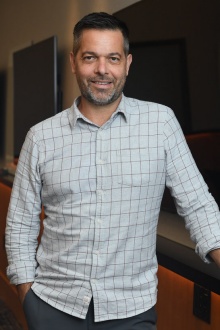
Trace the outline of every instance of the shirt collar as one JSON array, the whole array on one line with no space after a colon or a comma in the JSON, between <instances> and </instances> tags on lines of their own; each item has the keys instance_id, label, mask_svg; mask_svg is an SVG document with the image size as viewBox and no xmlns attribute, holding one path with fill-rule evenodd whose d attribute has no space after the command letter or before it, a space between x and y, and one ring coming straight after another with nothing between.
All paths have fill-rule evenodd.
<instances>
[{"instance_id":1,"label":"shirt collar","mask_svg":"<svg viewBox=\"0 0 220 330\"><path fill-rule=\"evenodd\" d=\"M122 96L122 97L117 109L116 108L116 113L120 113L124 116L123 117L127 123L128 118L128 115L126 111L126 107L125 105L126 101L125 103L126 98L123 93Z\"/></svg>"},{"instance_id":2,"label":"shirt collar","mask_svg":"<svg viewBox=\"0 0 220 330\"><path fill-rule=\"evenodd\" d=\"M76 124L77 120L81 118L81 119L85 120L85 118L79 110L78 107L78 105L80 101L80 96L75 99L73 104L70 109L69 115L69 119L71 127L74 128ZM127 123L127 116L125 104L125 98L126 98L123 93L122 96L122 97L120 102L114 114L112 115L115 116L119 112Z\"/></svg>"}]
</instances>

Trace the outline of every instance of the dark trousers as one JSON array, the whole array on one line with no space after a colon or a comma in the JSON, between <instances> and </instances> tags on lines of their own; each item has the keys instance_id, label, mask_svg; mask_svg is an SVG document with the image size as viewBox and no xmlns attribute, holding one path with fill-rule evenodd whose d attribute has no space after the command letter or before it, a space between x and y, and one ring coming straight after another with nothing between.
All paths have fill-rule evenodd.
<instances>
[{"instance_id":1,"label":"dark trousers","mask_svg":"<svg viewBox=\"0 0 220 330\"><path fill-rule=\"evenodd\" d=\"M29 330L98 330L156 330L156 312L154 307L147 311L138 315L124 319L112 320L100 322L94 322L94 309L93 300L91 301L87 315L85 319L81 319L70 315L56 309L51 306L42 300L30 290L25 298L24 304L23 306L27 321Z\"/></svg>"}]
</instances>

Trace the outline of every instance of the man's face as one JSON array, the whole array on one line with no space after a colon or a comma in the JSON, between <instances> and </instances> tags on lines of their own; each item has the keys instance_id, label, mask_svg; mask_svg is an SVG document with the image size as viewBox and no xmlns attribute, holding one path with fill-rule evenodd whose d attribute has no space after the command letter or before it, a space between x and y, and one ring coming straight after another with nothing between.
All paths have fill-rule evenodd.
<instances>
[{"instance_id":1,"label":"man's face","mask_svg":"<svg viewBox=\"0 0 220 330\"><path fill-rule=\"evenodd\" d=\"M131 55L126 56L124 52L124 45L122 32L118 30L114 31L110 30L98 30L92 29L90 30L84 30L82 34L80 47L75 57L72 52L70 57L71 61L72 70L76 75L77 81L83 98L94 105L101 106L113 103L116 100L121 96L132 59Z\"/></svg>"}]
</instances>

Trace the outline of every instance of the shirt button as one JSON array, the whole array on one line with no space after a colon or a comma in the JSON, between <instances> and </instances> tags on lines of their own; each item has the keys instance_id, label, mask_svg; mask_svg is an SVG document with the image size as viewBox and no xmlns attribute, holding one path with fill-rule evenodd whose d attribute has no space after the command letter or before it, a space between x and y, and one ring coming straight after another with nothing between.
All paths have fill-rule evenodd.
<instances>
[{"instance_id":1,"label":"shirt button","mask_svg":"<svg viewBox=\"0 0 220 330\"><path fill-rule=\"evenodd\" d=\"M84 303L89 304L90 302L90 298L86 296L83 298Z\"/></svg>"}]
</instances>

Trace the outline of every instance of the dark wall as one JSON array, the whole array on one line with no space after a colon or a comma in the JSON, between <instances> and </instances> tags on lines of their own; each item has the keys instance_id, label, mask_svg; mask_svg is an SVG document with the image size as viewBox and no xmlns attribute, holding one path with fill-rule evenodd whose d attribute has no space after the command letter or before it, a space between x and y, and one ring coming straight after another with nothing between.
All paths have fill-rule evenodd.
<instances>
[{"instance_id":1,"label":"dark wall","mask_svg":"<svg viewBox=\"0 0 220 330\"><path fill-rule=\"evenodd\" d=\"M220 57L219 53L220 25L219 15L220 2L217 0L208 1L194 0L169 0L165 1L161 0L144 0L114 14L126 22L130 31L130 39L131 43L135 43L142 42L146 43L171 42L174 40L183 40L185 43L186 61L182 64L182 68L185 72L187 80L183 86L186 99L188 96L188 106L183 111L190 112L191 124L191 131L198 131L220 129L220 117L219 76L220 72L219 65ZM148 79L148 72L143 72L142 74ZM155 75L160 75L160 71L155 71ZM178 98L178 94L173 96ZM182 103L181 98L178 103ZM138 84L138 78L135 84Z\"/></svg>"},{"instance_id":2,"label":"dark wall","mask_svg":"<svg viewBox=\"0 0 220 330\"><path fill-rule=\"evenodd\" d=\"M5 119L6 93L6 73L4 72L0 72L0 158L4 155L5 141L4 136L5 138Z\"/></svg>"}]
</instances>

